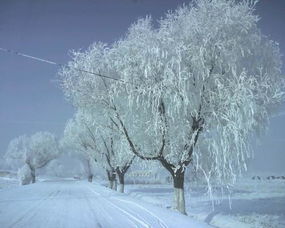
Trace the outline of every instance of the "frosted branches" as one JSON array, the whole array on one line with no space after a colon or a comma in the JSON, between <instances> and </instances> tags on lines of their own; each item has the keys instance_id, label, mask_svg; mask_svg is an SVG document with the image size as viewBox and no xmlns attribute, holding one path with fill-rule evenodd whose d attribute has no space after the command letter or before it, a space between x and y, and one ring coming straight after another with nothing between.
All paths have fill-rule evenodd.
<instances>
[{"instance_id":1,"label":"frosted branches","mask_svg":"<svg viewBox=\"0 0 285 228\"><path fill-rule=\"evenodd\" d=\"M77 108L96 114L95 122L101 124L101 132L111 134L115 133L119 138L118 145L126 145L133 154L144 160L158 160L173 176L175 186L183 187L185 169L190 163L197 168L208 181L212 179L221 185L232 181L246 169L246 162L250 156L249 138L264 127L272 110L284 100L284 79L281 75L281 61L278 45L262 35L257 27L258 18L254 13L255 1L213 0L197 0L192 4L183 6L173 12L169 12L159 22L158 28L153 27L151 18L140 19L130 27L126 36L108 47L100 43L93 44L86 52L75 52L68 69L63 69L61 73L63 90ZM78 67L114 76L121 80L109 81L73 70Z\"/></svg>"}]
</instances>

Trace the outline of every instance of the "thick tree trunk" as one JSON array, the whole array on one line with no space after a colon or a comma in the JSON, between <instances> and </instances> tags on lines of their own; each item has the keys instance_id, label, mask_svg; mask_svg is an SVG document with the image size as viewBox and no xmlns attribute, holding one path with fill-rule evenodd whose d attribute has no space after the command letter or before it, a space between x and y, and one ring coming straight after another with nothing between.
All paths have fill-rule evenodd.
<instances>
[{"instance_id":1,"label":"thick tree trunk","mask_svg":"<svg viewBox=\"0 0 285 228\"><path fill-rule=\"evenodd\" d=\"M109 188L112 189L113 189L114 182L111 180L109 180Z\"/></svg>"},{"instance_id":2,"label":"thick tree trunk","mask_svg":"<svg viewBox=\"0 0 285 228\"><path fill-rule=\"evenodd\" d=\"M32 181L32 183L35 183L36 182L35 169L33 169L35 168L31 169Z\"/></svg>"},{"instance_id":3,"label":"thick tree trunk","mask_svg":"<svg viewBox=\"0 0 285 228\"><path fill-rule=\"evenodd\" d=\"M90 174L88 176L88 182L92 182L93 178L93 176L94 175Z\"/></svg>"},{"instance_id":4,"label":"thick tree trunk","mask_svg":"<svg viewBox=\"0 0 285 228\"><path fill-rule=\"evenodd\" d=\"M119 172L120 173L117 172L119 179L120 186L119 187L119 191L122 193L124 193L124 177L125 173Z\"/></svg>"},{"instance_id":5,"label":"thick tree trunk","mask_svg":"<svg viewBox=\"0 0 285 228\"><path fill-rule=\"evenodd\" d=\"M117 180L116 179L112 179L110 180L109 181L109 188L113 190L117 191Z\"/></svg>"},{"instance_id":6,"label":"thick tree trunk","mask_svg":"<svg viewBox=\"0 0 285 228\"><path fill-rule=\"evenodd\" d=\"M87 169L88 181L91 182L92 182L93 178L92 167L91 162L91 158L88 158L87 161Z\"/></svg>"},{"instance_id":7,"label":"thick tree trunk","mask_svg":"<svg viewBox=\"0 0 285 228\"><path fill-rule=\"evenodd\" d=\"M186 215L185 205L184 188L184 179L185 169L182 167L181 167L174 172L175 168L175 166L167 162L165 159L161 158L160 161L163 166L167 169L172 176L173 180L174 190L174 205L175 209L182 213Z\"/></svg>"},{"instance_id":8,"label":"thick tree trunk","mask_svg":"<svg viewBox=\"0 0 285 228\"><path fill-rule=\"evenodd\" d=\"M118 176L120 185L119 191L122 193L124 193L124 183L125 185L124 177L126 173L130 167L135 157L134 157L130 160L131 161L124 165L123 168L119 168L119 167L116 168L116 172Z\"/></svg>"},{"instance_id":9,"label":"thick tree trunk","mask_svg":"<svg viewBox=\"0 0 285 228\"><path fill-rule=\"evenodd\" d=\"M115 171L112 171L106 170L109 182L109 188L114 190L118 190L117 189L116 175Z\"/></svg>"},{"instance_id":10,"label":"thick tree trunk","mask_svg":"<svg viewBox=\"0 0 285 228\"><path fill-rule=\"evenodd\" d=\"M114 184L113 183L113 188L112 189L116 191L117 191L117 179L115 178L113 182Z\"/></svg>"},{"instance_id":11,"label":"thick tree trunk","mask_svg":"<svg viewBox=\"0 0 285 228\"><path fill-rule=\"evenodd\" d=\"M28 162L25 163L29 166L29 167L31 171L31 182L34 183L36 182L35 168Z\"/></svg>"},{"instance_id":12,"label":"thick tree trunk","mask_svg":"<svg viewBox=\"0 0 285 228\"><path fill-rule=\"evenodd\" d=\"M174 199L175 209L182 213L186 215L185 203L184 188L184 171L176 170L178 171L171 176L173 176L174 190Z\"/></svg>"}]
</instances>

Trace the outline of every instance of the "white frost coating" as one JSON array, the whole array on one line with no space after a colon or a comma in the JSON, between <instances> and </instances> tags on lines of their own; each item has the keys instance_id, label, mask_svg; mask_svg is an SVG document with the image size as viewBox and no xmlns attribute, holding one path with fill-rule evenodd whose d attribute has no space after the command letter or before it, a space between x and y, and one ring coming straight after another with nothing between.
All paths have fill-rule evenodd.
<instances>
[{"instance_id":1,"label":"white frost coating","mask_svg":"<svg viewBox=\"0 0 285 228\"><path fill-rule=\"evenodd\" d=\"M31 172L32 178L32 182L35 183L35 174L36 170L43 167L58 156L60 152L57 141L54 135L48 132L38 132L33 135L29 137L24 135L18 137L14 139L9 143L7 151L5 155L6 160L11 163L15 163L15 160L19 164L24 164L28 166Z\"/></svg>"},{"instance_id":2,"label":"white frost coating","mask_svg":"<svg viewBox=\"0 0 285 228\"><path fill-rule=\"evenodd\" d=\"M65 128L62 144L66 147L74 150L90 162L94 161L103 169L107 171L109 179L109 188L116 190L117 188L117 182L114 176L113 176L116 171L124 171L126 166L130 166L134 157L131 153L127 144L124 139L122 139L116 130L112 131L115 127L110 123L106 122L104 117L100 116L95 110L87 112L81 109L75 114L73 119L69 120ZM124 191L124 188L119 189Z\"/></svg>"},{"instance_id":3,"label":"white frost coating","mask_svg":"<svg viewBox=\"0 0 285 228\"><path fill-rule=\"evenodd\" d=\"M27 164L26 164L20 169L19 170L17 174L19 181L20 185L26 185L31 183L32 179L31 170Z\"/></svg>"},{"instance_id":4,"label":"white frost coating","mask_svg":"<svg viewBox=\"0 0 285 228\"><path fill-rule=\"evenodd\" d=\"M124 193L124 184L119 184L119 192Z\"/></svg>"},{"instance_id":5,"label":"white frost coating","mask_svg":"<svg viewBox=\"0 0 285 228\"><path fill-rule=\"evenodd\" d=\"M214 181L217 186L230 186L246 168L246 162L252 155L248 142L250 137L264 129L272 112L284 99L284 79L281 75L281 60L278 45L262 35L257 27L258 17L253 13L255 4L251 1L217 0L197 0L192 4L183 6L173 12L169 12L159 22L158 28L153 29L151 17L140 19L130 27L126 36L121 40L109 46L99 43L94 44L86 52L75 52L73 59L69 64L69 68L62 69L61 75L63 88L66 95L76 107L96 113L102 118L102 132L109 131L109 121L112 121L113 132L118 132L128 142L132 152L144 159L155 159L160 161L173 177L184 172L186 167L191 163L200 177L208 182L209 187ZM118 82L104 80L85 73L77 73L76 67L116 77L122 80Z\"/></svg>"},{"instance_id":6,"label":"white frost coating","mask_svg":"<svg viewBox=\"0 0 285 228\"><path fill-rule=\"evenodd\" d=\"M174 203L176 206L175 210L176 209L183 214L186 214L185 208L185 204L184 189L178 188L174 188Z\"/></svg>"},{"instance_id":7,"label":"white frost coating","mask_svg":"<svg viewBox=\"0 0 285 228\"><path fill-rule=\"evenodd\" d=\"M67 121L64 131L64 135L62 139L61 140L61 146L69 151L70 154L79 158L81 161L84 167L84 169L88 177L88 179L91 178L89 181L92 182L92 179L94 174L93 172L95 165L94 163L96 159L93 157L92 149L95 150L95 146L93 142L88 137L89 135L87 130L86 129L85 125L80 124L82 123L78 120L79 115L75 115L74 118Z\"/></svg>"}]
</instances>

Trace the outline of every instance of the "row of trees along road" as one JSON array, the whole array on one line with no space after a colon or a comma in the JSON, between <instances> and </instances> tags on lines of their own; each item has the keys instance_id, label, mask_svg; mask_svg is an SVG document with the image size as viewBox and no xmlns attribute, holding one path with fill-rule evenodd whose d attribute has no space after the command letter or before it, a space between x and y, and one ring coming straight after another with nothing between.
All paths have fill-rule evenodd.
<instances>
[{"instance_id":1,"label":"row of trees along road","mask_svg":"<svg viewBox=\"0 0 285 228\"><path fill-rule=\"evenodd\" d=\"M154 27L151 17L140 19L130 27L127 33L123 38L112 44L94 43L85 52L73 52L73 60L60 72L63 91L79 112L88 114L92 124L87 124L92 135L94 145L86 146L103 153L104 145L107 153L117 153L119 158L127 156L126 165L132 160L132 154L144 160L157 160L172 175L177 209L185 215L184 184L184 175L186 167L191 164L204 175L207 181L214 180L220 184L224 184L234 180L246 167L246 161L250 156L248 141L249 137L263 128L271 112L283 100L284 79L281 75L281 63L278 45L261 34L257 26L258 18L254 13L254 5L251 1L217 0L197 0L192 4L183 6L172 12L168 12L158 23L158 28ZM115 78L115 81L79 70L95 72ZM115 168L106 156L107 170ZM119 147L112 147L116 143Z\"/></svg>"},{"instance_id":2,"label":"row of trees along road","mask_svg":"<svg viewBox=\"0 0 285 228\"><path fill-rule=\"evenodd\" d=\"M61 85L66 96L77 110L73 118L68 121L64 134L63 144L77 151L88 164L95 161L105 170L109 179L111 189L114 185L115 173L119 176L121 191L124 192L124 176L135 158L146 160L156 160L172 176L175 199L175 208L185 215L184 182L185 169L189 166L200 174L199 179L205 179L209 185L213 182L221 186L229 186L246 168L246 162L251 155L248 140L265 127L270 115L284 99L284 79L281 75L281 60L278 45L261 34L257 27L258 17L254 13L255 1L217 0L195 0L191 4L180 7L176 10L169 12L154 26L151 17L143 18L132 24L123 38L109 45L99 42L93 44L85 51L74 51L72 59L60 72ZM88 178L92 182L92 172Z\"/></svg>"},{"instance_id":3,"label":"row of trees along road","mask_svg":"<svg viewBox=\"0 0 285 228\"><path fill-rule=\"evenodd\" d=\"M92 115L94 113L78 111L74 116L74 118L68 121L64 132L64 136L62 142L65 148L70 148L70 150L79 153L83 159L87 161L88 179L91 183L93 177L92 168L92 162L95 162L101 166L106 172L109 182L109 187L112 189L116 189L116 173L118 177L120 185L120 192L124 192L124 177L135 157L131 152L126 141L122 138L114 127L112 122L104 121L105 125L98 124L94 121L97 117ZM101 119L100 123L104 123ZM103 114L101 117L104 118Z\"/></svg>"}]
</instances>

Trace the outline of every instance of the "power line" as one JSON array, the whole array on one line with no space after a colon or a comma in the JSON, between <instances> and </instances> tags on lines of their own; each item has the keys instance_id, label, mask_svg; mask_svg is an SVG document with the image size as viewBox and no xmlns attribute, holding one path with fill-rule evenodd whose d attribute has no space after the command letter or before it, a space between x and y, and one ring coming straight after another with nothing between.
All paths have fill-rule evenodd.
<instances>
[{"instance_id":1,"label":"power line","mask_svg":"<svg viewBox=\"0 0 285 228\"><path fill-rule=\"evenodd\" d=\"M61 67L66 67L70 68L70 67L61 63L59 63L45 59L29 55L16 51L10 49L2 48L0 46L0 51L1 51L15 55L16 55L27 58L32 59L36 61L43 62L48 64L55 65ZM105 75L98 73L97 73L90 71L79 68L72 68L75 70L81 72L92 74L99 77L103 78L112 79L110 80L120 81L124 83L126 83L126 82L120 79L115 78Z\"/></svg>"},{"instance_id":2,"label":"power line","mask_svg":"<svg viewBox=\"0 0 285 228\"><path fill-rule=\"evenodd\" d=\"M64 125L66 124L62 122L46 121L10 121L6 122L0 122L0 125L8 125L6 124L11 125Z\"/></svg>"}]
</instances>

